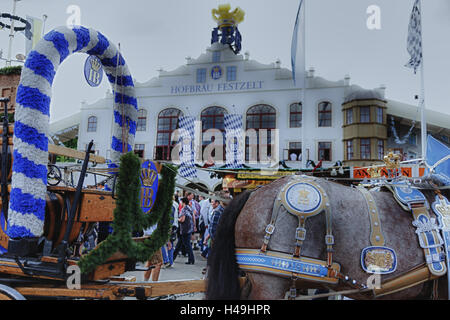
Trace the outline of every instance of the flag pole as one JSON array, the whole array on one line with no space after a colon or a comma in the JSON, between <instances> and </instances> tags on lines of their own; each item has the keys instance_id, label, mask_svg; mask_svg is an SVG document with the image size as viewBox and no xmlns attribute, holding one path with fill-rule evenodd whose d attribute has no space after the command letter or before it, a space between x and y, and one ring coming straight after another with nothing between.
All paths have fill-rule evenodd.
<instances>
[{"instance_id":1,"label":"flag pole","mask_svg":"<svg viewBox=\"0 0 450 320\"><path fill-rule=\"evenodd\" d=\"M306 28L306 8L305 6L306 0L300 0L300 2L296 17L294 29L291 46L291 57L292 75L294 83L294 90L298 89L296 79L297 64L296 63L297 59L298 39L298 35L299 27L301 30L302 39L301 42L301 55L302 53L301 62L301 86L300 99L299 103L301 104L302 115L300 135L301 137L301 169L306 169L305 149L306 151L304 138L305 136L305 128L304 113L306 90L306 60L305 56L306 34L305 30Z\"/></svg>"},{"instance_id":2,"label":"flag pole","mask_svg":"<svg viewBox=\"0 0 450 320\"><path fill-rule=\"evenodd\" d=\"M15 33L14 26L14 22L15 20L11 18L10 21L11 21L10 28L9 41L8 50L8 54L6 62L6 66L11 66L12 58L11 59L12 51L12 46L14 38L14 31ZM21 0L13 0L13 7L12 16L15 16L16 10L16 3Z\"/></svg>"},{"instance_id":3,"label":"flag pole","mask_svg":"<svg viewBox=\"0 0 450 320\"><path fill-rule=\"evenodd\" d=\"M305 123L304 118L306 102L305 100L306 96L306 51L305 44L306 46L306 0L303 0L303 22L304 30L301 31L305 33L302 38L302 48L303 52L302 56L303 62L302 60L302 65L305 69L305 70L302 70L302 80L301 103L301 108L302 112L301 127L301 168L306 170L306 164L305 149L306 151L305 142Z\"/></svg>"},{"instance_id":4,"label":"flag pole","mask_svg":"<svg viewBox=\"0 0 450 320\"><path fill-rule=\"evenodd\" d=\"M425 162L426 161L427 139L426 141L427 135L427 130L425 110L425 88L424 73L424 69L423 38L423 25L422 21L421 22L422 29L421 31L422 43L422 47L421 76L421 102L420 100L421 106L421 137L422 157ZM422 20L423 15L422 6L422 2L423 1L419 0L419 5L421 17L421 20Z\"/></svg>"},{"instance_id":5,"label":"flag pole","mask_svg":"<svg viewBox=\"0 0 450 320\"><path fill-rule=\"evenodd\" d=\"M421 138L422 144L421 142L422 150L422 157L425 161L426 159L427 143L427 128L425 110L425 99L424 78L424 68L423 61L422 59L421 70Z\"/></svg>"}]
</instances>

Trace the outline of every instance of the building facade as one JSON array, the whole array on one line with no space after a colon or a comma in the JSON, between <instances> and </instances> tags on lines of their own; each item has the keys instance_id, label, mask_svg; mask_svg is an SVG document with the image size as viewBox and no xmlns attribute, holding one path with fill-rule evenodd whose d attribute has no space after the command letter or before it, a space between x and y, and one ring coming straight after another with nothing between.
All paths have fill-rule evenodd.
<instances>
[{"instance_id":1,"label":"building facade","mask_svg":"<svg viewBox=\"0 0 450 320\"><path fill-rule=\"evenodd\" d=\"M21 67L8 67L0 69L0 97L9 97L8 110L9 113L14 113L15 109L16 94L20 79ZM0 105L2 111L4 107L3 104Z\"/></svg>"},{"instance_id":2,"label":"building facade","mask_svg":"<svg viewBox=\"0 0 450 320\"><path fill-rule=\"evenodd\" d=\"M238 114L243 116L243 130L253 129L258 133L265 129L270 130L277 129L279 134L269 133L268 137L260 136L257 149L266 148L268 154L277 154L289 167L300 168L308 160L321 163L323 167L329 167L340 161L349 166L366 166L382 160L385 153L389 150L404 154L406 158L420 156L420 124L410 119L417 119L417 107L386 99L384 87L367 90L350 83L350 77L346 76L338 81L329 81L315 75L314 68L306 72L306 88L301 102L302 89L293 83L291 70L281 67L280 61L264 64L251 59L248 53L237 55L231 46L216 41L197 58L186 58L186 63L172 71L159 70L159 75L144 83L134 82L139 109L134 150L142 158L163 161L172 161L171 154L176 141L171 141L180 116L192 116L201 123L202 136L199 140L203 149L214 139L206 134L209 129L215 129L224 134L224 114ZM98 155L109 158L113 118L113 95L107 92L105 98L92 104L82 104L80 111L71 127L78 128L78 149L83 150L90 141L94 139L94 148ZM450 115L427 111L430 132L438 134L445 141L450 135ZM221 181L211 178L208 172L199 171L198 177L190 180L202 184L209 190L220 189ZM53 124L53 128L61 128L62 120ZM246 142L246 161L250 155L250 149ZM403 141L395 138L397 134L407 138ZM198 164L203 165L209 159L203 158ZM178 182L185 185L189 182L179 178ZM251 167L262 167L257 162Z\"/></svg>"}]
</instances>

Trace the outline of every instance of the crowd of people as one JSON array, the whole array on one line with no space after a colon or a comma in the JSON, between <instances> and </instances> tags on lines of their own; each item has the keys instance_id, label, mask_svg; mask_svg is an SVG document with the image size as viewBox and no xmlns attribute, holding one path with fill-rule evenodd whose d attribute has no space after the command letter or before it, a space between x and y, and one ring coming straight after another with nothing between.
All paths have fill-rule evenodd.
<instances>
[{"instance_id":1,"label":"crowd of people","mask_svg":"<svg viewBox=\"0 0 450 320\"><path fill-rule=\"evenodd\" d=\"M151 257L148 260L145 264L147 270L144 274L144 281L152 280L153 281L158 281L161 268L169 268L173 266L175 260L180 256L187 257L186 264L195 264L195 260L194 251L200 250L202 258L207 259L212 245L214 241L218 224L225 207L226 203L218 200L206 198L200 195L198 196L191 192L185 192L177 191L173 196L173 201L170 214L171 214L172 229L170 237L167 243ZM85 235L83 244L79 249L81 254L85 254L92 250L112 232L111 223L99 223L89 234ZM134 233L133 237L150 236L157 229L157 223L148 229ZM229 192L220 192L221 198L231 198Z\"/></svg>"},{"instance_id":2,"label":"crowd of people","mask_svg":"<svg viewBox=\"0 0 450 320\"><path fill-rule=\"evenodd\" d=\"M200 250L202 258L207 259L210 250L215 238L217 227L226 204L221 201L198 196L191 192L184 192L182 195L178 190L173 197L173 202L171 210L172 232L169 241L152 257L147 261L146 266L148 269L144 276L144 280L148 281L152 275L152 281L157 281L161 268L168 268L172 267L175 260L180 256L188 257L185 264L195 264L195 260L194 251ZM150 236L156 226L144 231L144 235ZM222 197L229 198L229 193L225 192Z\"/></svg>"}]
</instances>

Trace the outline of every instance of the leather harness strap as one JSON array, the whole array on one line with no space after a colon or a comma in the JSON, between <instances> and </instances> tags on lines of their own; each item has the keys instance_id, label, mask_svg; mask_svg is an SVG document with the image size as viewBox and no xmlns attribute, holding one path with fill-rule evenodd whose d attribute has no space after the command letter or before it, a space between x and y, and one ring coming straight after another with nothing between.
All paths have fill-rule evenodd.
<instances>
[{"instance_id":1,"label":"leather harness strap","mask_svg":"<svg viewBox=\"0 0 450 320\"><path fill-rule=\"evenodd\" d=\"M370 220L371 228L370 242L372 246L383 246L385 242L384 236L382 232L380 219L377 207L374 199L372 194L367 189L360 185L357 188L363 195L366 201L368 208L369 216Z\"/></svg>"},{"instance_id":2,"label":"leather harness strap","mask_svg":"<svg viewBox=\"0 0 450 320\"><path fill-rule=\"evenodd\" d=\"M430 234L426 235L424 231L419 228L416 232L418 235L420 244L423 249L426 263L430 266L436 264L442 264L441 268L441 272L432 269L432 273L437 275L441 275L445 274L445 265L443 260L441 247L443 243L442 239L437 228L433 229L427 230ZM422 214L430 219L428 211L424 204L411 204L411 210L412 214L415 220L413 223L416 227L418 225L419 218ZM432 236L434 244L430 244L428 238L426 238Z\"/></svg>"},{"instance_id":3,"label":"leather harness strap","mask_svg":"<svg viewBox=\"0 0 450 320\"><path fill-rule=\"evenodd\" d=\"M372 292L374 298L377 298L395 293L418 285L427 281L436 279L440 276L433 275L430 271L426 264L422 264L411 269L401 274L394 278L382 283L380 288L374 288Z\"/></svg>"},{"instance_id":4,"label":"leather harness strap","mask_svg":"<svg viewBox=\"0 0 450 320\"><path fill-rule=\"evenodd\" d=\"M272 214L270 222L267 226L265 230L266 234L265 234L262 246L260 250L263 254L267 251L267 247L270 240L270 238L273 233L275 229L275 223L281 208L280 194L278 194L277 197L276 201L274 202L274 206L272 210Z\"/></svg>"},{"instance_id":5,"label":"leather harness strap","mask_svg":"<svg viewBox=\"0 0 450 320\"><path fill-rule=\"evenodd\" d=\"M439 227L436 225L435 218L431 217L428 211L428 203L425 197L419 190L410 188L406 183L404 187L387 187L393 194L395 199L406 211L410 211L412 213L414 221L412 223L416 228L416 234L418 235L419 243L423 250L426 263L432 274L436 276L443 276L447 271L445 260L445 254L443 251L442 246L444 243L439 231Z\"/></svg>"},{"instance_id":6,"label":"leather harness strap","mask_svg":"<svg viewBox=\"0 0 450 320\"><path fill-rule=\"evenodd\" d=\"M304 241L306 238L306 227L305 229L306 218L302 216L298 219L299 221L298 226L295 234L296 244L293 255L294 258L299 258L301 253L301 249Z\"/></svg>"},{"instance_id":7,"label":"leather harness strap","mask_svg":"<svg viewBox=\"0 0 450 320\"><path fill-rule=\"evenodd\" d=\"M294 176L294 179L303 182L313 184L318 189L319 189L323 197L323 201L325 202L326 230L325 242L327 247L327 262L328 266L332 266L332 256L334 240L332 233L332 219L328 196L320 186L316 183L314 183L316 179L308 177L302 177ZM264 254L267 250L270 239L275 229L275 224L280 211L283 206L281 199L282 194L285 188L283 188L278 194L272 210L272 215L269 224L266 226L264 239L260 251ZM306 237L306 230L305 225L307 216L303 215L297 215L299 219L299 223L295 233L296 245L293 256L297 258L300 257L301 252L301 248ZM289 211L287 207L285 209Z\"/></svg>"}]
</instances>

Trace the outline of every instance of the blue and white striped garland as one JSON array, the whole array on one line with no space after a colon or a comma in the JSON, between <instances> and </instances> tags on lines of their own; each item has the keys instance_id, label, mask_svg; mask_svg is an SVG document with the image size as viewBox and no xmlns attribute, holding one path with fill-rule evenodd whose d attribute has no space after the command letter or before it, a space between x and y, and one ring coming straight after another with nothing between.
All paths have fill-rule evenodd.
<instances>
[{"instance_id":1,"label":"blue and white striped garland","mask_svg":"<svg viewBox=\"0 0 450 320\"><path fill-rule=\"evenodd\" d=\"M185 177L197 177L197 170L195 166L195 117L188 116L184 116L179 118L179 123L180 133L180 137L178 143L182 143L182 147L180 151L179 156L181 163L179 168L179 172L180 176Z\"/></svg>"},{"instance_id":2,"label":"blue and white striped garland","mask_svg":"<svg viewBox=\"0 0 450 320\"><path fill-rule=\"evenodd\" d=\"M244 146L243 142L243 119L242 115L236 114L225 114L224 117L224 124L226 139L226 168L242 168L244 163L244 154L243 150Z\"/></svg>"},{"instance_id":3,"label":"blue and white striped garland","mask_svg":"<svg viewBox=\"0 0 450 320\"><path fill-rule=\"evenodd\" d=\"M17 91L15 116L12 187L9 206L7 234L12 238L24 238L41 236L43 232L45 212L45 200L47 179L48 148L50 107L52 84L58 67L69 55L75 52L84 52L88 54L97 56L101 61L106 74L115 91L113 135L111 146L111 154L112 166L117 166L123 149L122 138L126 139L127 152L132 149L136 128L138 106L132 77L124 60L116 46L108 41L106 37L94 29L77 26L71 29L67 27L59 27L49 32L37 44L34 50L30 52L23 68L20 83ZM125 123L127 129L124 137L122 137L122 127Z\"/></svg>"}]
</instances>

